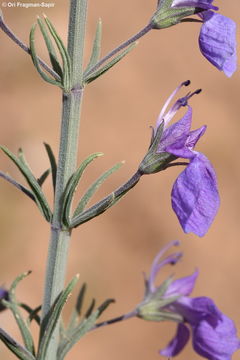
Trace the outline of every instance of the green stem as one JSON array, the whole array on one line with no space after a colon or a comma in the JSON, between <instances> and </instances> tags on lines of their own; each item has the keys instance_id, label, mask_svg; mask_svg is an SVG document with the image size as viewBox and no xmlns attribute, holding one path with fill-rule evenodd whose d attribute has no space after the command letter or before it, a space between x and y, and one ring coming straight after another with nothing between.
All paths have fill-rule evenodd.
<instances>
[{"instance_id":1,"label":"green stem","mask_svg":"<svg viewBox=\"0 0 240 360\"><path fill-rule=\"evenodd\" d=\"M55 199L50 241L49 245L46 274L45 283L45 290L43 302L42 319L47 315L53 303L64 287L67 264L68 250L71 234L68 229L63 229L61 224L62 208L62 197L65 186L70 177L76 169L78 147L80 112L83 92L82 83L82 62L86 22L87 0L71 0L69 24L68 50L72 63L73 74L72 72L73 83L71 92L67 94L63 94L63 102L59 154L56 183ZM47 355L44 360L56 360L59 334L59 327L57 327L50 341ZM40 334L44 334L43 328ZM81 29L81 34L78 33Z\"/></svg>"}]
</instances>

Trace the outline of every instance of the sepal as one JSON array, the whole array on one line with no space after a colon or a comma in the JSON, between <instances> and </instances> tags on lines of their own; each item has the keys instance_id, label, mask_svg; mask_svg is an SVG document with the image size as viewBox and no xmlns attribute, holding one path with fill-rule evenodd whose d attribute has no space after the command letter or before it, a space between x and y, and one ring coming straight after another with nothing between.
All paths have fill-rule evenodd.
<instances>
[{"instance_id":1,"label":"sepal","mask_svg":"<svg viewBox=\"0 0 240 360\"><path fill-rule=\"evenodd\" d=\"M165 307L170 305L180 298L182 296L180 295L167 296L166 294L168 289L171 285L173 281L172 276L163 282L154 292L151 292L149 288L148 283L146 283L146 291L144 301L137 306L137 316L145 320L154 321L163 321L168 320L180 322L183 321L183 317L181 315L167 311L165 311Z\"/></svg>"},{"instance_id":2,"label":"sepal","mask_svg":"<svg viewBox=\"0 0 240 360\"><path fill-rule=\"evenodd\" d=\"M153 133L150 146L147 153L141 163L140 162L139 170L141 174L151 174L159 172L165 169L169 163L176 159L177 157L165 151L162 151L158 153L158 147L160 143L164 128L164 121L162 121L162 122L158 127L155 134L153 129Z\"/></svg>"},{"instance_id":3,"label":"sepal","mask_svg":"<svg viewBox=\"0 0 240 360\"><path fill-rule=\"evenodd\" d=\"M162 0L158 2L158 6L157 10L152 17L150 23L152 24L152 28L155 29L161 29L170 27L175 25L181 22L184 18L195 14L203 10L195 7L184 6L182 7L172 7L173 0Z\"/></svg>"}]
</instances>

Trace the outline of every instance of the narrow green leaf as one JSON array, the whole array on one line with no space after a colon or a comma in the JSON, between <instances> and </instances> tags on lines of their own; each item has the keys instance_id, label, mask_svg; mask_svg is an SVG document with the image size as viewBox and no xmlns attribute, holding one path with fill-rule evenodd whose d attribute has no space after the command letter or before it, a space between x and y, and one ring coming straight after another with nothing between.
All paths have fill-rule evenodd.
<instances>
[{"instance_id":1,"label":"narrow green leaf","mask_svg":"<svg viewBox=\"0 0 240 360\"><path fill-rule=\"evenodd\" d=\"M81 311L85 295L87 286L85 282L81 287L77 298L76 304L72 312L70 321L69 322L67 329L67 332L71 332L72 330L77 324L79 320L80 314L81 316Z\"/></svg>"},{"instance_id":2,"label":"narrow green leaf","mask_svg":"<svg viewBox=\"0 0 240 360\"><path fill-rule=\"evenodd\" d=\"M100 317L103 312L107 309L110 304L115 303L115 299L108 299L104 301L98 308L98 318Z\"/></svg>"},{"instance_id":3,"label":"narrow green leaf","mask_svg":"<svg viewBox=\"0 0 240 360\"><path fill-rule=\"evenodd\" d=\"M37 20L46 45L48 50L49 57L54 71L62 78L62 74L63 75L61 67L58 61L55 49L47 31L46 27L42 20L38 17Z\"/></svg>"},{"instance_id":4,"label":"narrow green leaf","mask_svg":"<svg viewBox=\"0 0 240 360\"><path fill-rule=\"evenodd\" d=\"M37 180L38 183L41 187L48 176L50 172L50 169L47 169Z\"/></svg>"},{"instance_id":5,"label":"narrow green leaf","mask_svg":"<svg viewBox=\"0 0 240 360\"><path fill-rule=\"evenodd\" d=\"M99 315L99 314L98 310L93 313L87 318L86 318L69 334L68 335L60 344L58 350L57 356L58 360L62 360L64 359L66 355L70 350L80 339L82 337L89 331L93 328Z\"/></svg>"},{"instance_id":6,"label":"narrow green leaf","mask_svg":"<svg viewBox=\"0 0 240 360\"><path fill-rule=\"evenodd\" d=\"M104 212L118 200L117 198L116 200L114 193L112 193L104 199L98 203L94 205L89 209L86 210L78 215L74 217L73 216L71 220L69 223L69 228L73 228L77 227L85 222L86 222L95 217L98 216Z\"/></svg>"},{"instance_id":7,"label":"narrow green leaf","mask_svg":"<svg viewBox=\"0 0 240 360\"><path fill-rule=\"evenodd\" d=\"M120 53L114 58L111 61L104 65L99 69L92 73L91 73L85 77L84 76L84 81L85 83L89 83L93 81L106 72L115 65L131 51L137 44L138 43L134 43L132 44Z\"/></svg>"},{"instance_id":8,"label":"narrow green leaf","mask_svg":"<svg viewBox=\"0 0 240 360\"><path fill-rule=\"evenodd\" d=\"M2 329L0 327L0 338L10 351L14 353L18 359L25 360L36 360L36 358L26 349L19 344L8 334Z\"/></svg>"},{"instance_id":9,"label":"narrow green leaf","mask_svg":"<svg viewBox=\"0 0 240 360\"><path fill-rule=\"evenodd\" d=\"M8 175L3 173L4 172L0 172L0 177L1 177L13 185L24 193L31 199L35 202L36 202L36 200L33 193Z\"/></svg>"},{"instance_id":10,"label":"narrow green leaf","mask_svg":"<svg viewBox=\"0 0 240 360\"><path fill-rule=\"evenodd\" d=\"M111 168L102 174L89 188L83 196L80 201L75 211L74 212L73 217L75 217L79 215L85 208L87 204L91 198L98 189L107 178L116 171L122 166L124 162L122 162L115 165Z\"/></svg>"},{"instance_id":11,"label":"narrow green leaf","mask_svg":"<svg viewBox=\"0 0 240 360\"><path fill-rule=\"evenodd\" d=\"M80 165L76 172L75 172L69 180L64 191L63 198L63 220L64 224L68 226L70 221L69 219L70 217L70 211L74 193L76 189L82 175L86 167L95 159L103 155L103 153L94 153L86 158Z\"/></svg>"},{"instance_id":12,"label":"narrow green leaf","mask_svg":"<svg viewBox=\"0 0 240 360\"><path fill-rule=\"evenodd\" d=\"M19 167L18 167L24 176L32 190L34 194L39 208L46 220L50 222L52 215L49 205L41 188L41 186L38 181L33 174L31 170L29 165L26 160L23 152L21 148L18 151L18 158L12 153L7 149L5 148L8 152L18 160L19 166L24 170L24 174ZM11 158L14 162L13 158ZM16 163L15 164L18 166Z\"/></svg>"},{"instance_id":13,"label":"narrow green leaf","mask_svg":"<svg viewBox=\"0 0 240 360\"><path fill-rule=\"evenodd\" d=\"M78 281L79 275L76 275L66 288L64 291L62 291L51 308L49 312L43 320L41 327L40 337L39 350L38 348L37 360L45 360L46 353L48 348L49 342L54 331L57 323L60 317L63 307L65 304L77 281Z\"/></svg>"},{"instance_id":14,"label":"narrow green leaf","mask_svg":"<svg viewBox=\"0 0 240 360\"><path fill-rule=\"evenodd\" d=\"M38 57L36 53L35 44L35 35L36 25L38 24L34 24L31 29L30 34L29 43L30 53L33 63L41 77L42 77L42 79L51 84L58 86L62 88L62 86L61 82L57 81L50 77L42 70Z\"/></svg>"},{"instance_id":15,"label":"narrow green leaf","mask_svg":"<svg viewBox=\"0 0 240 360\"><path fill-rule=\"evenodd\" d=\"M84 299L85 293L87 288L87 284L85 283L84 283L81 288L78 295L76 304L75 308L78 314L79 317L81 313L81 312Z\"/></svg>"},{"instance_id":16,"label":"narrow green leaf","mask_svg":"<svg viewBox=\"0 0 240 360\"><path fill-rule=\"evenodd\" d=\"M88 221L95 217L100 215L101 214L109 208L118 202L123 196L127 194L129 190L133 188L139 181L142 175L138 170L126 183L110 194L108 195L100 201L78 215L74 217L74 215L69 223L69 227L72 228L76 227L83 223Z\"/></svg>"},{"instance_id":17,"label":"narrow green leaf","mask_svg":"<svg viewBox=\"0 0 240 360\"><path fill-rule=\"evenodd\" d=\"M94 40L92 50L91 56L88 64L84 72L87 73L89 69L95 65L98 61L100 57L101 49L102 28L102 22L99 18L97 26Z\"/></svg>"},{"instance_id":18,"label":"narrow green leaf","mask_svg":"<svg viewBox=\"0 0 240 360\"><path fill-rule=\"evenodd\" d=\"M89 318L89 317L92 313L95 306L96 301L95 300L94 298L93 298L84 316L84 318Z\"/></svg>"},{"instance_id":19,"label":"narrow green leaf","mask_svg":"<svg viewBox=\"0 0 240 360\"><path fill-rule=\"evenodd\" d=\"M32 336L30 330L23 317L19 308L19 305L16 299L15 293L17 285L27 276L31 273L29 272L25 272L17 277L12 284L9 290L9 301L3 301L4 305L9 308L12 312L16 321L22 336L24 344L27 350L32 354L34 354L34 344Z\"/></svg>"},{"instance_id":20,"label":"narrow green leaf","mask_svg":"<svg viewBox=\"0 0 240 360\"><path fill-rule=\"evenodd\" d=\"M57 166L54 154L49 144L44 143L45 148L47 152L48 157L50 162L51 167L52 179L53 186L54 192L55 194L56 180Z\"/></svg>"},{"instance_id":21,"label":"narrow green leaf","mask_svg":"<svg viewBox=\"0 0 240 360\"><path fill-rule=\"evenodd\" d=\"M64 324L62 317L61 317L59 321L60 321L59 328L59 342L61 342L61 341L65 336L66 332Z\"/></svg>"},{"instance_id":22,"label":"narrow green leaf","mask_svg":"<svg viewBox=\"0 0 240 360\"><path fill-rule=\"evenodd\" d=\"M46 16L44 16L46 24L49 30L49 31L54 39L57 46L62 59L63 67L62 72L63 70L63 74L62 81L63 89L67 92L71 91L72 83L72 77L71 60L69 56L68 52L63 43L52 23L50 21Z\"/></svg>"},{"instance_id":23,"label":"narrow green leaf","mask_svg":"<svg viewBox=\"0 0 240 360\"><path fill-rule=\"evenodd\" d=\"M1 148L5 154L11 159L18 168L28 183L35 197L36 202L40 210L44 216L47 221L50 222L52 217L52 214L50 208L43 192L41 188L33 174L30 169L25 159L21 150L19 150L19 157L17 157L5 147L4 146L0 146L0 150Z\"/></svg>"}]
</instances>

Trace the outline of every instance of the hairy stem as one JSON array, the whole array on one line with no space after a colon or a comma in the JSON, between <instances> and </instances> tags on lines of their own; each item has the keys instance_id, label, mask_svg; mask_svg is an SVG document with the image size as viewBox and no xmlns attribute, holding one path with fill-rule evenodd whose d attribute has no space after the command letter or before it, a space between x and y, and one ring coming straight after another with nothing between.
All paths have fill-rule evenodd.
<instances>
[{"instance_id":1,"label":"hairy stem","mask_svg":"<svg viewBox=\"0 0 240 360\"><path fill-rule=\"evenodd\" d=\"M63 289L65 280L68 254L68 250L71 234L69 230L62 228L61 222L62 210L62 197L65 186L70 177L76 169L78 146L80 115L80 111L83 93L82 82L82 61L84 45L87 5L87 0L71 0L69 23L68 50L72 63L72 67L73 71L72 76L73 80L71 93L63 94L61 131L56 183L54 210L49 247L45 283L45 289L42 313L42 319L44 319L59 294ZM47 354L44 360L57 360L57 353L59 333L59 327L57 327L50 341ZM40 334L44 334L43 330Z\"/></svg>"},{"instance_id":2,"label":"hairy stem","mask_svg":"<svg viewBox=\"0 0 240 360\"><path fill-rule=\"evenodd\" d=\"M97 323L94 328L91 329L93 330L98 329L100 327L106 326L119 322L132 318L137 316L137 311L135 310L133 311L128 313L114 318L112 319Z\"/></svg>"}]
</instances>

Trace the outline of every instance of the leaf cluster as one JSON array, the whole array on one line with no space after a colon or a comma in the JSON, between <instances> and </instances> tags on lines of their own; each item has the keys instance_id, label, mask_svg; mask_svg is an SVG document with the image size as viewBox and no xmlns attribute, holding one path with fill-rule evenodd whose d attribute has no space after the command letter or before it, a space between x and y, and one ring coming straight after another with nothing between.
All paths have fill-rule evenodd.
<instances>
[{"instance_id":1,"label":"leaf cluster","mask_svg":"<svg viewBox=\"0 0 240 360\"><path fill-rule=\"evenodd\" d=\"M61 326L60 339L57 354L57 360L63 360L71 348L78 342L81 337L94 328L97 320L100 316L114 300L108 299L102 303L99 307L94 310L95 304L95 299L93 299L85 313L81 314L84 298L86 291L86 284L83 284L79 292L76 304L72 313L71 318L66 328L64 326L61 319L62 310L79 278L77 274L68 285L58 296L50 310L42 320L40 320L39 313L41 305L34 309L25 304L18 302L15 294L17 285L31 272L29 271L18 276L9 289L9 300L3 300L3 305L11 311L16 321L22 337L23 345L15 341L10 335L0 328L0 338L7 347L21 360L44 360L47 352L50 340L54 333L57 323L61 320ZM40 327L40 331L38 348L36 349L30 329L31 320L35 320ZM27 319L23 315L21 309L24 309L28 314Z\"/></svg>"}]
</instances>

